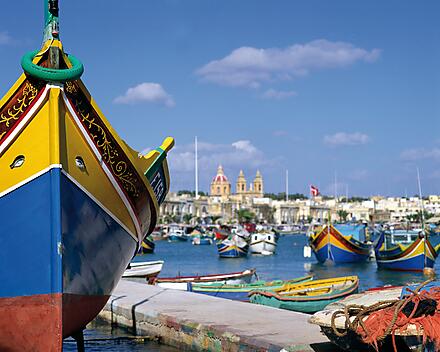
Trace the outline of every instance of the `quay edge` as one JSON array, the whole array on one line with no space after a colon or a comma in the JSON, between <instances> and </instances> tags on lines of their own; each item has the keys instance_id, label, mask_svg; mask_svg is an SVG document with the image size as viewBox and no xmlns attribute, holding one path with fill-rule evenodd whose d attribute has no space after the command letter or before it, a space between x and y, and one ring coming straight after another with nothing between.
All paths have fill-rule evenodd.
<instances>
[{"instance_id":1,"label":"quay edge","mask_svg":"<svg viewBox=\"0 0 440 352\"><path fill-rule=\"evenodd\" d=\"M336 352L335 348L316 326L308 323L309 315L269 307L234 301L188 292L165 289L122 279L99 316L101 319L121 327L130 329L134 334L154 336L163 344L173 346L185 351L232 351L306 352L313 351L318 352L331 351Z\"/></svg>"}]
</instances>

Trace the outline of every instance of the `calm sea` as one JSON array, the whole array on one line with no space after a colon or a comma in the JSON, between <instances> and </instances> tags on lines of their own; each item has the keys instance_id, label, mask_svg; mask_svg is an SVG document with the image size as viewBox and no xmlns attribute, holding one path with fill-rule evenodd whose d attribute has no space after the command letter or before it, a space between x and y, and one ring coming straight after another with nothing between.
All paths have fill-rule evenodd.
<instances>
[{"instance_id":1,"label":"calm sea","mask_svg":"<svg viewBox=\"0 0 440 352\"><path fill-rule=\"evenodd\" d=\"M359 264L331 265L324 265L317 263L314 257L308 258L303 258L303 249L307 242L306 235L280 236L276 254L271 256L262 256L250 255L246 258L234 259L222 259L218 257L215 245L205 246L193 246L190 241L186 242L169 243L165 241L156 242L155 253L136 257L136 261L164 260L165 264L160 276L168 276L225 273L241 271L248 268L256 268L259 279L269 280L278 279L289 279L309 274L314 275L316 279L352 275L359 275L361 290L386 285L403 285L409 283L425 281L422 273L407 273L378 270L375 261ZM141 343L119 338L129 336L124 330L112 330L109 326L95 325L92 329L87 331L86 339L93 340L86 344L86 351L116 351L127 352L131 351L174 352L178 350L168 347L159 345L154 342ZM76 345L70 341L65 341L65 351L76 351ZM436 264L436 272L440 270L440 263Z\"/></svg>"}]
</instances>

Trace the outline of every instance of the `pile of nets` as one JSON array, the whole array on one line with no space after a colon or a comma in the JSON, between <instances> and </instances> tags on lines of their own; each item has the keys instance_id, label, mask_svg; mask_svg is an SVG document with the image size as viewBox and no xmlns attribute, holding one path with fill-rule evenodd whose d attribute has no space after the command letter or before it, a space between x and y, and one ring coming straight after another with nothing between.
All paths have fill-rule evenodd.
<instances>
[{"instance_id":1,"label":"pile of nets","mask_svg":"<svg viewBox=\"0 0 440 352\"><path fill-rule=\"evenodd\" d=\"M364 343L372 345L377 350L379 350L380 342L384 340L387 336L391 335L394 351L398 352L395 339L396 332L404 334L410 324L416 329L418 334L423 336L423 345L429 341L433 342L438 350L440 349L440 307L437 306L440 299L440 287L435 286L425 290L421 289L433 280L428 280L413 290L406 288L407 292L401 299L382 301L367 307L360 305L347 305L344 310L334 311L331 322L334 333L338 336L344 336L351 330L358 334ZM336 327L335 323L336 317L345 316L345 330L339 331Z\"/></svg>"}]
</instances>

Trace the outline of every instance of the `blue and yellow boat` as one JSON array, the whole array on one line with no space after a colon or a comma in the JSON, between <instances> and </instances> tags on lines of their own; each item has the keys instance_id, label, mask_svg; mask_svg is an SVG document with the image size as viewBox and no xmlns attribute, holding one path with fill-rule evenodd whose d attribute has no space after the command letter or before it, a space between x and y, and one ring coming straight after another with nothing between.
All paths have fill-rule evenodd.
<instances>
[{"instance_id":1,"label":"blue and yellow boat","mask_svg":"<svg viewBox=\"0 0 440 352\"><path fill-rule=\"evenodd\" d=\"M318 261L322 263L329 261L336 263L341 263L364 262L370 257L371 244L367 242L367 227L362 224L353 225L351 224L329 224L322 227L310 235L309 242L312 249Z\"/></svg>"},{"instance_id":2,"label":"blue and yellow boat","mask_svg":"<svg viewBox=\"0 0 440 352\"><path fill-rule=\"evenodd\" d=\"M229 237L223 240L218 240L216 244L217 246L218 253L221 258L235 258L246 257L249 249L249 245L247 241L241 237L237 235L230 235Z\"/></svg>"},{"instance_id":3,"label":"blue and yellow boat","mask_svg":"<svg viewBox=\"0 0 440 352\"><path fill-rule=\"evenodd\" d=\"M440 235L432 233L414 230L391 230L381 232L375 242L375 251L376 261L379 268L402 271L422 271L427 268L433 268L440 249Z\"/></svg>"},{"instance_id":4,"label":"blue and yellow boat","mask_svg":"<svg viewBox=\"0 0 440 352\"><path fill-rule=\"evenodd\" d=\"M103 307L146 235L154 229L160 205L168 192L170 183L166 157L174 142L168 137L161 146L146 156L140 155L128 146L116 133L105 118L81 80L83 66L78 59L65 53L59 35L57 0L44 0L46 17L44 43L41 49L25 55L22 60L23 74L0 101L0 206L3 210L0 231L0 351L62 351L62 338L81 334L83 329Z\"/></svg>"},{"instance_id":5,"label":"blue and yellow boat","mask_svg":"<svg viewBox=\"0 0 440 352\"><path fill-rule=\"evenodd\" d=\"M154 253L155 245L154 241L151 235L150 235L145 238L144 239L142 242L138 252L139 255L145 254L149 254Z\"/></svg>"}]
</instances>

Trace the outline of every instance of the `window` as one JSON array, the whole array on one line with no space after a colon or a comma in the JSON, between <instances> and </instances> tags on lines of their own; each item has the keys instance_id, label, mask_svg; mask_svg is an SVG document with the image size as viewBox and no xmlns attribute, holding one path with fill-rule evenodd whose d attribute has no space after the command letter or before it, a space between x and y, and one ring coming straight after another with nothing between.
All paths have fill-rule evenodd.
<instances>
[{"instance_id":1,"label":"window","mask_svg":"<svg viewBox=\"0 0 440 352\"><path fill-rule=\"evenodd\" d=\"M220 194L220 187L217 187L217 194Z\"/></svg>"},{"instance_id":2,"label":"window","mask_svg":"<svg viewBox=\"0 0 440 352\"><path fill-rule=\"evenodd\" d=\"M244 191L245 186L243 184L241 188L242 188L242 191Z\"/></svg>"}]
</instances>

